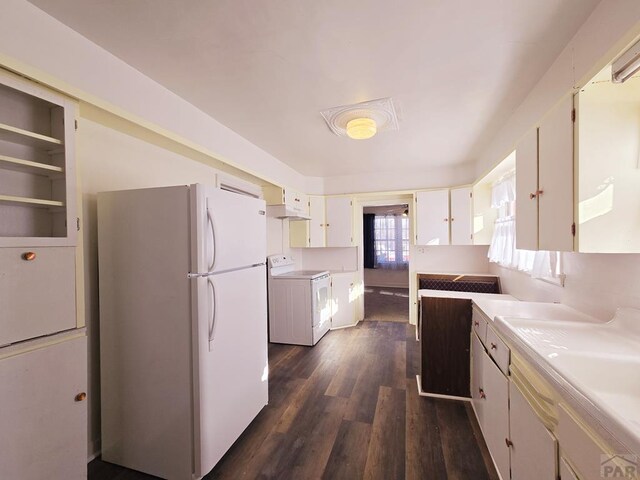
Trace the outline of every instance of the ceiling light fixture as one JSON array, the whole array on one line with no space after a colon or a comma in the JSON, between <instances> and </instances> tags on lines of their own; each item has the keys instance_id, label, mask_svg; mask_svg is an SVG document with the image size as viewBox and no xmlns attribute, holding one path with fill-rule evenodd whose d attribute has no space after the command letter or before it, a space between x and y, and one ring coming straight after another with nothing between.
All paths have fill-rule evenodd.
<instances>
[{"instance_id":1,"label":"ceiling light fixture","mask_svg":"<svg viewBox=\"0 0 640 480\"><path fill-rule=\"evenodd\" d=\"M376 134L377 130L377 126L376 121L370 118L362 117L363 118L358 118L348 121L346 127L346 132L349 137L353 139L368 139L372 137Z\"/></svg>"},{"instance_id":2,"label":"ceiling light fixture","mask_svg":"<svg viewBox=\"0 0 640 480\"><path fill-rule=\"evenodd\" d=\"M322 111L321 113L331 131L339 136L344 136L355 139L365 139L370 138L380 132L391 130L398 130L398 119L393 102L391 98L385 98L354 104L335 107Z\"/></svg>"}]
</instances>

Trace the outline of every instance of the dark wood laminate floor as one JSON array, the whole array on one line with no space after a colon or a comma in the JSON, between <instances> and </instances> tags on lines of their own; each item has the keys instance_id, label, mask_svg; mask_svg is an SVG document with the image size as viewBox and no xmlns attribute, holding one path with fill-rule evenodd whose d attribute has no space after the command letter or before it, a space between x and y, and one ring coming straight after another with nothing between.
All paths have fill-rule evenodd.
<instances>
[{"instance_id":1,"label":"dark wood laminate floor","mask_svg":"<svg viewBox=\"0 0 640 480\"><path fill-rule=\"evenodd\" d=\"M417 393L415 376L417 371L419 353L413 326L400 323L368 321L360 323L357 327L330 332L313 348L270 344L270 401L206 479L346 479L415 479L428 480L447 479L492 480L498 478L490 460L471 409L464 403L420 397ZM89 480L133 480L154 478L94 459L89 465Z\"/></svg>"}]
</instances>

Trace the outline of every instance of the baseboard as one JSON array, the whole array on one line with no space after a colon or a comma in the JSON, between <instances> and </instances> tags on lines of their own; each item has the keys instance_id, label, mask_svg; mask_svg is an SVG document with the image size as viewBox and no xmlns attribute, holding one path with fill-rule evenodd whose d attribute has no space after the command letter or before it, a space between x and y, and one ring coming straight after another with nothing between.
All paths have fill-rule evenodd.
<instances>
[{"instance_id":1,"label":"baseboard","mask_svg":"<svg viewBox=\"0 0 640 480\"><path fill-rule=\"evenodd\" d=\"M446 395L431 393L427 393L422 390L421 383L421 375L416 375L417 386L418 392L420 396L435 398L442 399L460 401L471 402L471 398L455 396Z\"/></svg>"},{"instance_id":2,"label":"baseboard","mask_svg":"<svg viewBox=\"0 0 640 480\"><path fill-rule=\"evenodd\" d=\"M92 440L89 440L88 445L88 457L87 464L101 455L101 444L100 439L96 439Z\"/></svg>"},{"instance_id":3,"label":"baseboard","mask_svg":"<svg viewBox=\"0 0 640 480\"><path fill-rule=\"evenodd\" d=\"M354 323L353 324L336 327L333 327L329 330L337 330L341 329L350 328L357 326L360 322L362 320L359 320Z\"/></svg>"},{"instance_id":4,"label":"baseboard","mask_svg":"<svg viewBox=\"0 0 640 480\"><path fill-rule=\"evenodd\" d=\"M382 285L376 284L366 284L365 283L364 288L370 287L379 288L398 288L409 289L409 285L389 284Z\"/></svg>"}]
</instances>

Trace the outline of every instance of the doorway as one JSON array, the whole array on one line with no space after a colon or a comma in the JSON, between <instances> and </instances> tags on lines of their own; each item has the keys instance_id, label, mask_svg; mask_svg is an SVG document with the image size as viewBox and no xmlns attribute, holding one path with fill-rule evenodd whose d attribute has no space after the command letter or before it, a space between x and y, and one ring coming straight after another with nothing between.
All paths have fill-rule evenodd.
<instances>
[{"instance_id":1,"label":"doorway","mask_svg":"<svg viewBox=\"0 0 640 480\"><path fill-rule=\"evenodd\" d=\"M409 323L409 261L411 225L409 210L410 202L381 205L363 205L362 225L364 304L364 320Z\"/></svg>"}]
</instances>

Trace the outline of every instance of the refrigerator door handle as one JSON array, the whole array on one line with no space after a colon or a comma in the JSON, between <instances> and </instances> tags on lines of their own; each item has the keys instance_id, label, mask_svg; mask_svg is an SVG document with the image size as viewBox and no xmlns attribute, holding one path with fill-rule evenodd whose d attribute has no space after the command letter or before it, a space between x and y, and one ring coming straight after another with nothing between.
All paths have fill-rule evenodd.
<instances>
[{"instance_id":1,"label":"refrigerator door handle","mask_svg":"<svg viewBox=\"0 0 640 480\"><path fill-rule=\"evenodd\" d=\"M207 203L206 210L207 218L207 222L209 226L211 235L211 245L212 251L211 262L208 266L208 271L212 271L215 265L216 259L216 239L215 230L211 213L208 206L208 201Z\"/></svg>"},{"instance_id":2,"label":"refrigerator door handle","mask_svg":"<svg viewBox=\"0 0 640 480\"><path fill-rule=\"evenodd\" d=\"M211 351L211 343L214 339L214 331L217 307L215 287L211 277L207 277L207 282L210 292L211 292L209 297L211 306L210 310L211 312L209 317L208 326L208 332L209 348Z\"/></svg>"}]
</instances>

